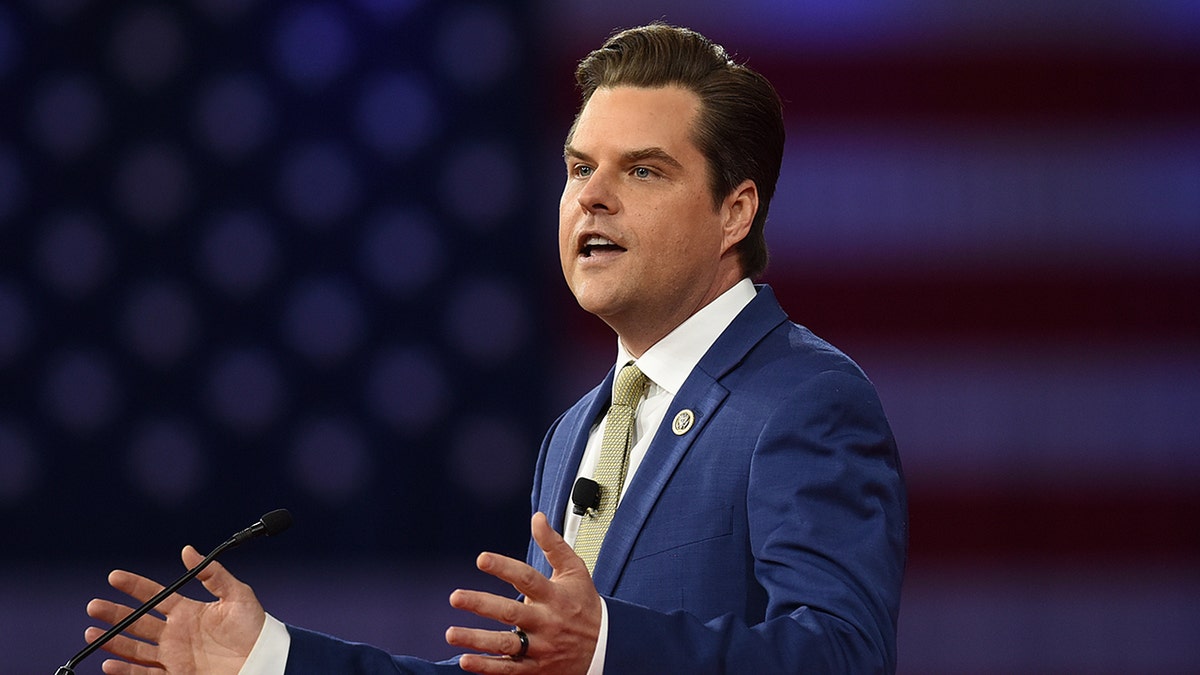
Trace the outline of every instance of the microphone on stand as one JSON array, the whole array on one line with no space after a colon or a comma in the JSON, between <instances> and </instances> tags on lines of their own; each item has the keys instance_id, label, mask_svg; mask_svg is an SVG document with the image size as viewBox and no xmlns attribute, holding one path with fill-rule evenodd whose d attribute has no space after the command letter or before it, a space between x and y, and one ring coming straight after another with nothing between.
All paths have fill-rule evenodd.
<instances>
[{"instance_id":1,"label":"microphone on stand","mask_svg":"<svg viewBox=\"0 0 1200 675\"><path fill-rule=\"evenodd\" d=\"M277 509L266 514L257 522L234 535L215 549L202 561L156 595L148 600L127 617L113 626L97 639L91 642L82 650L56 671L56 675L74 675L74 669L81 661L122 632L197 575L219 556L224 551L261 536L273 536L281 533L289 528L293 522L291 514L285 509Z\"/></svg>"}]
</instances>

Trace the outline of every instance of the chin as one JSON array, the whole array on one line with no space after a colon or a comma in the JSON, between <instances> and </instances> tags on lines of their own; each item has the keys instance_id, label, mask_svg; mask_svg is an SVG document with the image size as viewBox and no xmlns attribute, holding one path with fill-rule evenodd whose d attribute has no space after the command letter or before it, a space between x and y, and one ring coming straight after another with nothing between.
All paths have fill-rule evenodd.
<instances>
[{"instance_id":1,"label":"chin","mask_svg":"<svg viewBox=\"0 0 1200 675\"><path fill-rule=\"evenodd\" d=\"M606 317L613 315L620 303L614 298L608 295L594 292L589 292L585 290L574 295L580 307L589 313L607 321Z\"/></svg>"}]
</instances>

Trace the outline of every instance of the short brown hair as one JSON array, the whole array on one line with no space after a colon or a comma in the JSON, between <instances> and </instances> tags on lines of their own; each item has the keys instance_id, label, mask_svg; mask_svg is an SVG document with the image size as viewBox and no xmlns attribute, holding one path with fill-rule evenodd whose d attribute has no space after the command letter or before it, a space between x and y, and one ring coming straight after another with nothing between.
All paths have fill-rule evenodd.
<instances>
[{"instance_id":1,"label":"short brown hair","mask_svg":"<svg viewBox=\"0 0 1200 675\"><path fill-rule=\"evenodd\" d=\"M582 95L580 114L597 88L624 86L654 88L675 85L694 92L702 103L693 134L697 146L707 160L714 207L719 206L730 192L747 179L755 181L759 196L759 207L748 235L736 246L745 276L756 277L766 269L768 254L763 230L779 174L785 137L780 98L770 83L760 74L733 61L724 48L693 30L657 23L618 32L583 59L576 69L576 79Z\"/></svg>"}]
</instances>

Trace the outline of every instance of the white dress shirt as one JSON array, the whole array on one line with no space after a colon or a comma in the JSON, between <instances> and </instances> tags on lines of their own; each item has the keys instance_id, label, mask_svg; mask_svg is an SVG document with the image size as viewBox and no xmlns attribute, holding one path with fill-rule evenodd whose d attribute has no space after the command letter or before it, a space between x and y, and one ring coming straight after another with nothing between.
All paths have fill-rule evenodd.
<instances>
[{"instance_id":1,"label":"white dress shirt","mask_svg":"<svg viewBox=\"0 0 1200 675\"><path fill-rule=\"evenodd\" d=\"M743 308L754 298L756 291L750 279L744 279L690 317L635 360L618 340L616 370L633 360L650 381L645 398L636 409L632 443L625 481L620 492L622 496L640 465L677 392L702 357ZM577 476L593 478L599 458L604 428L604 417L591 430ZM607 608L602 597L602 612L600 633L588 675L602 675L608 634ZM564 519L563 538L573 546L583 516L576 515L572 508L568 508Z\"/></svg>"},{"instance_id":2,"label":"white dress shirt","mask_svg":"<svg viewBox=\"0 0 1200 675\"><path fill-rule=\"evenodd\" d=\"M756 291L750 279L743 279L709 304L691 316L637 359L633 358L618 339L616 369L633 360L650 381L645 398L637 408L628 468L622 494L639 467L653 438L677 392L702 357L743 308L754 298ZM239 675L283 675L291 640L285 625L268 614L260 636ZM577 476L593 478L599 458L604 422L603 417L591 430ZM588 675L602 675L608 634L607 608L602 597L602 613L600 634ZM563 538L572 546L577 536L581 518L568 506L564 521Z\"/></svg>"}]
</instances>

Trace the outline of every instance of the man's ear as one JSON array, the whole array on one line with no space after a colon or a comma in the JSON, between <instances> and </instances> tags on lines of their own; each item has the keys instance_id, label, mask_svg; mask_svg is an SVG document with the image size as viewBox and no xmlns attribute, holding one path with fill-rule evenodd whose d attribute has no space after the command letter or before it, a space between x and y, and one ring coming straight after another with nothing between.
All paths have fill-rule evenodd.
<instances>
[{"instance_id":1,"label":"man's ear","mask_svg":"<svg viewBox=\"0 0 1200 675\"><path fill-rule=\"evenodd\" d=\"M754 181L750 179L746 179L730 192L721 208L725 214L724 229L724 251L730 250L747 236L758 210L759 202L757 187Z\"/></svg>"}]
</instances>

